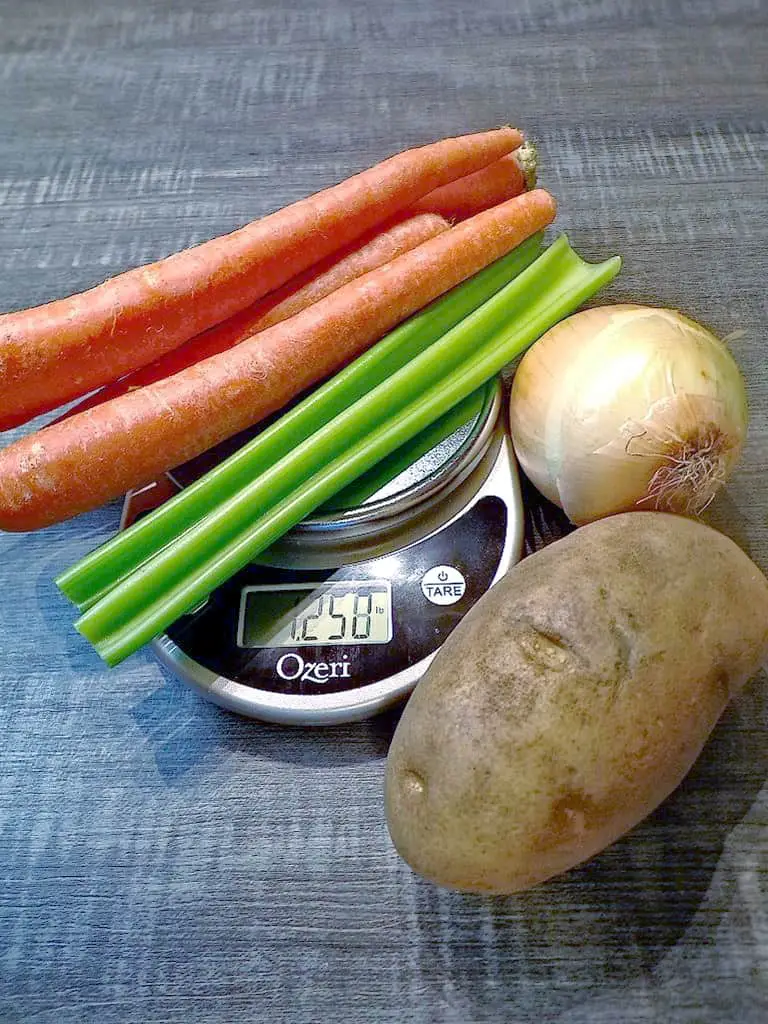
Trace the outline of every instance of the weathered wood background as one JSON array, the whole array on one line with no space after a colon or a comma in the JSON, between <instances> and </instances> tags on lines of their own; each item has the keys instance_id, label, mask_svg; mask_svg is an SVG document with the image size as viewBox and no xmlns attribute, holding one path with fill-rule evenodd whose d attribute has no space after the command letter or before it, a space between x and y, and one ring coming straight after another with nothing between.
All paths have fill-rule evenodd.
<instances>
[{"instance_id":1,"label":"weathered wood background","mask_svg":"<svg viewBox=\"0 0 768 1024\"><path fill-rule=\"evenodd\" d=\"M0 1014L2 1022L336 1022L646 1024L759 1023L768 1019L768 710L763 676L730 709L688 780L655 815L589 865L527 895L506 899L468 898L437 890L413 877L389 845L380 800L384 760L395 717L311 733L264 726L219 712L165 675L145 653L109 674L71 630L72 611L55 592L51 578L116 529L117 506L39 535L0 538ZM724 334L744 331L733 346L749 381L753 426L744 464L711 515L768 570L768 438L766 121L768 117L768 9L762 0L484 0L421 0L300 2L296 0L0 0L0 309L18 308L87 287L109 275L237 226L411 144L512 121L525 127L541 146L543 180L560 198L559 225L586 256L625 255L625 271L604 298L680 306Z\"/></svg>"}]
</instances>

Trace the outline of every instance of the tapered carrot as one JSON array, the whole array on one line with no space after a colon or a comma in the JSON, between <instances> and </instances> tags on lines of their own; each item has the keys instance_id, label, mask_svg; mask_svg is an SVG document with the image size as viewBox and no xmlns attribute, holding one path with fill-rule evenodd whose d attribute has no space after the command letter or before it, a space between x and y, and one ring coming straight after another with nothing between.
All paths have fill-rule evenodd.
<instances>
[{"instance_id":1,"label":"tapered carrot","mask_svg":"<svg viewBox=\"0 0 768 1024\"><path fill-rule=\"evenodd\" d=\"M19 531L44 527L93 508L131 488L147 484L168 469L195 456L271 414L307 388L333 373L413 312L517 246L553 220L555 202L545 190L533 190L474 217L341 288L295 316L230 349L163 380L124 395L18 441L0 452L0 529Z\"/></svg>"},{"instance_id":2,"label":"tapered carrot","mask_svg":"<svg viewBox=\"0 0 768 1024\"><path fill-rule=\"evenodd\" d=\"M412 207L413 212L435 212L452 221L460 221L509 199L535 186L537 166L536 150L532 144L526 143L519 149L482 169L442 186L418 200Z\"/></svg>"},{"instance_id":3,"label":"tapered carrot","mask_svg":"<svg viewBox=\"0 0 768 1024\"><path fill-rule=\"evenodd\" d=\"M347 180L235 231L147 266L132 270L86 292L33 309L0 315L0 429L6 429L90 391L152 361L201 332L230 317L302 271L404 209L433 189L485 166L521 145L521 134L513 128L503 129L445 140L399 154Z\"/></svg>"},{"instance_id":4,"label":"tapered carrot","mask_svg":"<svg viewBox=\"0 0 768 1024\"><path fill-rule=\"evenodd\" d=\"M384 264L449 228L447 221L435 213L422 213L406 219L343 251L341 255L335 254L299 275L238 314L199 335L152 363L99 390L68 410L60 419L65 419L132 390L158 381L236 345L247 338L292 316L328 295L343 285Z\"/></svg>"}]
</instances>

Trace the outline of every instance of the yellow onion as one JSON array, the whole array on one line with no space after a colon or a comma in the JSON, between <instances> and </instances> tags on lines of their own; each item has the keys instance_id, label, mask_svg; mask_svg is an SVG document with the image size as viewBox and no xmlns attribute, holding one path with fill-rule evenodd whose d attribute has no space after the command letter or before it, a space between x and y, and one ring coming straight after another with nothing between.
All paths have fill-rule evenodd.
<instances>
[{"instance_id":1,"label":"yellow onion","mask_svg":"<svg viewBox=\"0 0 768 1024\"><path fill-rule=\"evenodd\" d=\"M651 508L696 515L708 505L737 462L744 443L748 422L747 401L743 377L724 343L704 327L672 310L631 305L614 305L585 310L566 319L548 331L525 355L514 377L510 406L512 439L520 465L539 491L562 508L574 524L581 524L622 511Z\"/></svg>"}]
</instances>

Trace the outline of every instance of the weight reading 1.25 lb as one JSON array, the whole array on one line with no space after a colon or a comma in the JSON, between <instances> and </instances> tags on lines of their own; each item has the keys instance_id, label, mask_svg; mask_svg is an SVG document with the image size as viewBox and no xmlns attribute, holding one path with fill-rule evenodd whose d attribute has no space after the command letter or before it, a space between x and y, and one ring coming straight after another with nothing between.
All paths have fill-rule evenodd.
<instances>
[{"instance_id":1,"label":"weight reading 1.25 lb","mask_svg":"<svg viewBox=\"0 0 768 1024\"><path fill-rule=\"evenodd\" d=\"M266 648L271 649L318 645L353 645L357 643L389 643L392 638L392 616L391 583L387 580L372 581L331 581L323 586L311 583L246 586L242 590L237 645L242 648Z\"/></svg>"}]
</instances>

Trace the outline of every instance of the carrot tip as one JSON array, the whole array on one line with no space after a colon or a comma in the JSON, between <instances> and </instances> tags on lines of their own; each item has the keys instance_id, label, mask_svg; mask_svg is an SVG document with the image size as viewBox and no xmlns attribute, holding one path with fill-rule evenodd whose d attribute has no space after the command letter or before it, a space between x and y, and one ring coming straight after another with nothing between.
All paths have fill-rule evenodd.
<instances>
[{"instance_id":1,"label":"carrot tip","mask_svg":"<svg viewBox=\"0 0 768 1024\"><path fill-rule=\"evenodd\" d=\"M530 191L536 187L538 170L538 152L534 142L527 140L515 152L515 158L524 176L526 185L526 189Z\"/></svg>"}]
</instances>

